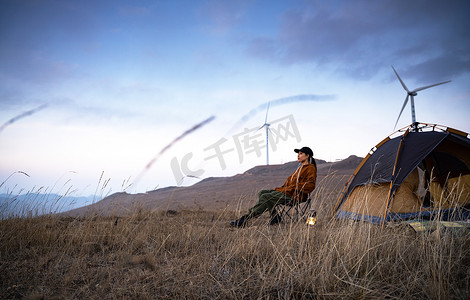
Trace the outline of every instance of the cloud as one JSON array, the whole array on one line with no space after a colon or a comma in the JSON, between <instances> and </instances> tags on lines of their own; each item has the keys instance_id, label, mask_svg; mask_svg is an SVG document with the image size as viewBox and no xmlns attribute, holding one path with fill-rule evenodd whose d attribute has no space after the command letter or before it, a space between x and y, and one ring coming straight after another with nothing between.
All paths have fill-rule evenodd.
<instances>
[{"instance_id":1,"label":"cloud","mask_svg":"<svg viewBox=\"0 0 470 300\"><path fill-rule=\"evenodd\" d=\"M470 25L470 20L467 15L470 7L470 1L420 1L390 0L388 1L316 1L301 10L291 10L284 13L277 37L254 36L247 46L247 52L254 57L272 60L282 64L299 64L310 63L315 66L325 66L344 74L357 78L368 79L384 68L388 68L392 65L410 68L418 67L428 70L426 74L414 79L426 81L445 75L453 77L470 72L470 42L466 32Z\"/></svg>"},{"instance_id":2,"label":"cloud","mask_svg":"<svg viewBox=\"0 0 470 300\"><path fill-rule=\"evenodd\" d=\"M46 2L30 1L3 1L0 5L0 34L2 45L0 49L0 68L2 75L29 83L41 84L58 82L66 78L75 77L79 68L79 59L83 53L81 49L89 49L94 43L99 27L94 12L86 6L62 1L50 1Z\"/></svg>"},{"instance_id":3,"label":"cloud","mask_svg":"<svg viewBox=\"0 0 470 300\"><path fill-rule=\"evenodd\" d=\"M7 72L3 73L2 75L28 82L38 84L46 84L60 82L66 79L71 79L81 75L78 65L70 64L61 60L57 60L52 57L33 51L25 49L18 49L15 54L8 55L9 59L2 62L0 62L0 66Z\"/></svg>"},{"instance_id":4,"label":"cloud","mask_svg":"<svg viewBox=\"0 0 470 300\"><path fill-rule=\"evenodd\" d=\"M146 16L150 14L151 10L149 7L143 6L137 6L126 5L119 7L118 11L120 15L132 17L137 17Z\"/></svg>"},{"instance_id":5,"label":"cloud","mask_svg":"<svg viewBox=\"0 0 470 300\"><path fill-rule=\"evenodd\" d=\"M244 16L249 5L252 1L251 0L233 1L224 1L210 0L205 3L201 10L201 14L209 21L208 27L212 33L222 35L233 29L240 21Z\"/></svg>"},{"instance_id":6,"label":"cloud","mask_svg":"<svg viewBox=\"0 0 470 300\"><path fill-rule=\"evenodd\" d=\"M413 73L418 81L418 82L430 84L445 80L450 80L461 75L468 73L470 69L470 59L464 55L460 55L457 53L450 51L447 54L429 59L422 63L414 65L410 70L409 74Z\"/></svg>"}]
</instances>

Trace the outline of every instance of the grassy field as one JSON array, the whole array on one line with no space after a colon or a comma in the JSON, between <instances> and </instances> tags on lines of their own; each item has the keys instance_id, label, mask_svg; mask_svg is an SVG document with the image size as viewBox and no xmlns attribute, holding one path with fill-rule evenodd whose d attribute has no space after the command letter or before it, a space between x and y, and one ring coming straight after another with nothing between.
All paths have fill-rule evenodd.
<instances>
[{"instance_id":1,"label":"grassy field","mask_svg":"<svg viewBox=\"0 0 470 300\"><path fill-rule=\"evenodd\" d=\"M237 229L229 227L228 222L238 216L238 212L176 211L158 212L138 211L126 217L101 217L73 218L54 216L11 218L0 221L0 298L5 299L17 298L40 299L278 299L306 298L327 299L372 299L376 298L407 299L470 299L470 236L466 234L453 234L442 232L430 234L417 234L406 225L393 224L385 227L359 222L341 222L329 216L330 204L319 208L319 221L314 227L308 227L303 223L269 226L263 217L251 223L247 228Z\"/></svg>"}]
</instances>

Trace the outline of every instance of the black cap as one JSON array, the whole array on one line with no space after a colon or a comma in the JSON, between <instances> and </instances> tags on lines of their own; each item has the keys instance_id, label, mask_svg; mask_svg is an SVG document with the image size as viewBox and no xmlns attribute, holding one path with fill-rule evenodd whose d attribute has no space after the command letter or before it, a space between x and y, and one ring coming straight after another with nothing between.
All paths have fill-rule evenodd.
<instances>
[{"instance_id":1,"label":"black cap","mask_svg":"<svg viewBox=\"0 0 470 300\"><path fill-rule=\"evenodd\" d=\"M297 153L301 152L309 155L310 158L314 157L313 156L313 151L308 147L303 147L300 149L295 149L293 150Z\"/></svg>"}]
</instances>

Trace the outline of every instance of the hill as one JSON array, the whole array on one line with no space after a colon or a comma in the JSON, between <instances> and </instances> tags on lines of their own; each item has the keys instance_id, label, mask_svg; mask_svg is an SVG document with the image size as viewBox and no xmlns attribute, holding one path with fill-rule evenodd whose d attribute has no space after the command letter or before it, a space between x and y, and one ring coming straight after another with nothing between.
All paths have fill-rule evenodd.
<instances>
[{"instance_id":1,"label":"hill","mask_svg":"<svg viewBox=\"0 0 470 300\"><path fill-rule=\"evenodd\" d=\"M84 216L92 214L107 215L124 215L137 209L150 210L195 210L216 211L225 209L231 211L244 210L255 203L258 191L262 189L270 189L282 185L286 179L296 168L298 163L294 161L279 165L257 166L241 174L229 177L213 177L207 178L189 187L167 187L144 193L130 194L123 192L113 194L94 204L66 212L65 214L71 216ZM318 174L316 192L321 190L323 196L333 193L339 193L347 179L363 159L356 156L351 156L344 160L336 162L328 162L321 160L317 160Z\"/></svg>"}]
</instances>

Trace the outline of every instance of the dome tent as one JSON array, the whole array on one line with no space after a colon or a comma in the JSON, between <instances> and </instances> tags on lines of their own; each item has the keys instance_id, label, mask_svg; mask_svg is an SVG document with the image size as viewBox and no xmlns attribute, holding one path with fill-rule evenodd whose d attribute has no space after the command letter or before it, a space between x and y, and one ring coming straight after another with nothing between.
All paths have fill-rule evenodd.
<instances>
[{"instance_id":1,"label":"dome tent","mask_svg":"<svg viewBox=\"0 0 470 300\"><path fill-rule=\"evenodd\" d=\"M332 212L339 218L347 218L381 224L391 221L415 218L429 218L437 215L442 219L461 219L470 217L470 140L467 133L439 125L419 123L414 123L387 137L371 150L356 169L346 184ZM418 190L420 186L424 195L419 195Z\"/></svg>"}]
</instances>

